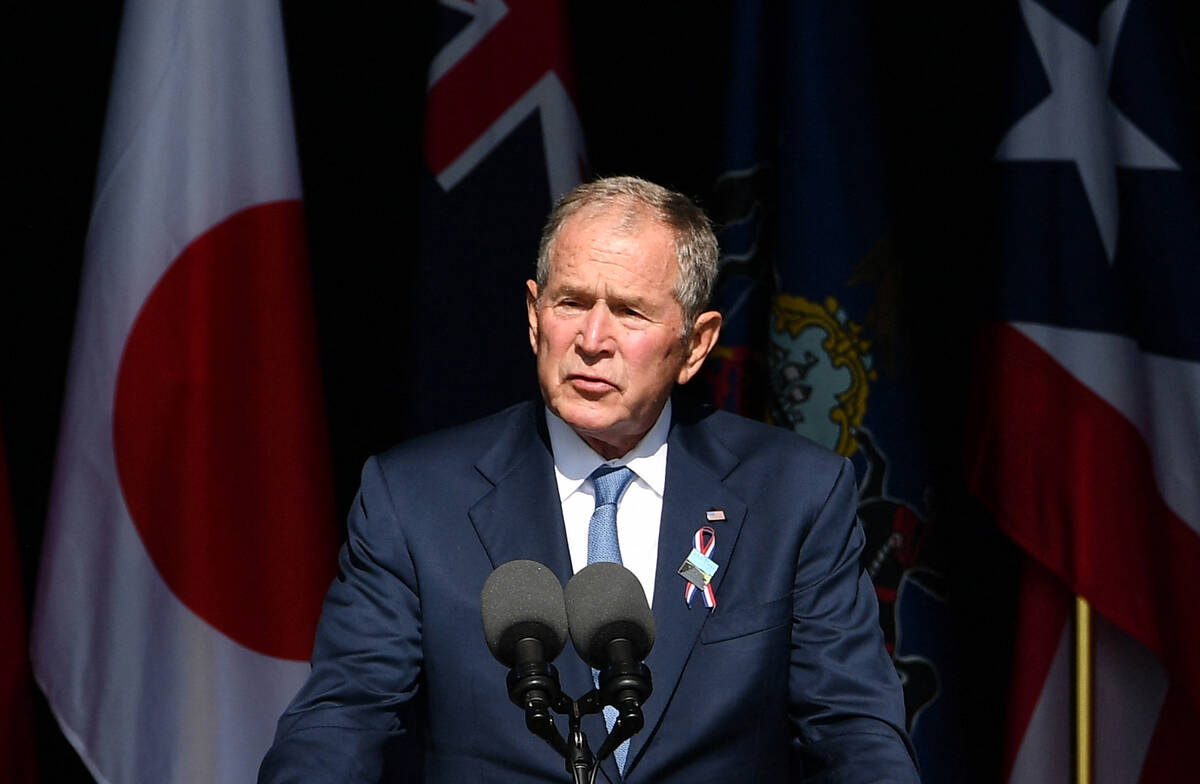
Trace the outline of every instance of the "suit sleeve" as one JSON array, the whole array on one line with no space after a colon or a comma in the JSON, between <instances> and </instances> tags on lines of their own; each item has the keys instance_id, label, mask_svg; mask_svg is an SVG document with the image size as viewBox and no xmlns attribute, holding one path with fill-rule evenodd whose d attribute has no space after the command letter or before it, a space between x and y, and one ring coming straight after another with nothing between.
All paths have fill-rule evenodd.
<instances>
[{"instance_id":1,"label":"suit sleeve","mask_svg":"<svg viewBox=\"0 0 1200 784\"><path fill-rule=\"evenodd\" d=\"M801 781L847 784L882 782L905 784L918 781L914 754L905 731L903 694L896 671L886 651L878 619L878 608L873 586L859 562L866 540L857 516L857 496L852 465L844 460L840 473L800 547L794 587L794 617L789 680L794 769L801 771Z\"/></svg>"},{"instance_id":2,"label":"suit sleeve","mask_svg":"<svg viewBox=\"0 0 1200 784\"><path fill-rule=\"evenodd\" d=\"M386 766L416 767L416 754L406 764L404 750L413 746L413 701L418 692L422 667L420 601L413 562L406 549L403 532L379 462L373 457L364 467L362 484L349 515L347 541L339 554L339 572L325 600L314 644L311 674L279 721L275 741L259 769L259 784L281 784L295 782L376 782L394 774Z\"/></svg>"}]
</instances>

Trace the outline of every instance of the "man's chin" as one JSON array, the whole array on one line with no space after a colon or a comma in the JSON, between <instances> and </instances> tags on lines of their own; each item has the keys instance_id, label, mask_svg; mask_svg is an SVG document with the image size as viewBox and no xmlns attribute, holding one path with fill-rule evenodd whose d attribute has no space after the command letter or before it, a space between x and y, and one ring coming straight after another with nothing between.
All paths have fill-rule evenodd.
<instances>
[{"instance_id":1,"label":"man's chin","mask_svg":"<svg viewBox=\"0 0 1200 784\"><path fill-rule=\"evenodd\" d=\"M548 407L595 451L607 460L624 454L640 440L642 434L635 434L629 424L631 419L628 412L613 406L599 406L592 402L575 399L566 401L556 401Z\"/></svg>"},{"instance_id":2,"label":"man's chin","mask_svg":"<svg viewBox=\"0 0 1200 784\"><path fill-rule=\"evenodd\" d=\"M569 397L564 396L551 401L548 406L551 411L577 432L600 435L623 421L623 413L607 401L595 401L573 395Z\"/></svg>"},{"instance_id":3,"label":"man's chin","mask_svg":"<svg viewBox=\"0 0 1200 784\"><path fill-rule=\"evenodd\" d=\"M601 437L621 420L610 411L599 410L593 405L569 404L550 409L574 430L582 435Z\"/></svg>"}]
</instances>

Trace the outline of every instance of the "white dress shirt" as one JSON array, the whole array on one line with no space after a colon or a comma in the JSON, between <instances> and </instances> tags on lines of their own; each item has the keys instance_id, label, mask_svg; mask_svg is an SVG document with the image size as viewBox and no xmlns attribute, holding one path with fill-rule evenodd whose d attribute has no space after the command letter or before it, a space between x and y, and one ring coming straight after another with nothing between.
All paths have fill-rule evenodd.
<instances>
[{"instance_id":1,"label":"white dress shirt","mask_svg":"<svg viewBox=\"0 0 1200 784\"><path fill-rule=\"evenodd\" d=\"M671 417L671 403L669 399L656 422L638 444L622 457L606 461L594 451L561 419L547 408L546 415L548 430L554 458L555 471L573 572L578 572L587 565L589 522L595 507L593 484L588 476L601 465L628 466L636 475L618 502L617 517L618 540L623 564L637 577L643 588L648 603L652 604L667 460L667 440Z\"/></svg>"}]
</instances>

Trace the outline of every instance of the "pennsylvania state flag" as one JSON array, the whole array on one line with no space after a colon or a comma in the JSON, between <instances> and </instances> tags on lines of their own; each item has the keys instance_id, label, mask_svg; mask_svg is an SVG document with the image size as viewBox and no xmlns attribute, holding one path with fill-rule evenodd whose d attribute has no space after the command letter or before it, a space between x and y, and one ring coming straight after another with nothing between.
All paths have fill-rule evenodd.
<instances>
[{"instance_id":1,"label":"pennsylvania state flag","mask_svg":"<svg viewBox=\"0 0 1200 784\"><path fill-rule=\"evenodd\" d=\"M924 782L960 780L954 703L956 682L949 654L949 623L943 576L937 566L936 511L929 505L927 448L902 322L900 273L892 245L866 16L859 2L804 2L789 3L747 2L735 6L724 172L716 185L712 214L720 229L723 254L717 304L726 318L720 343L709 362L708 378L717 405L794 430L854 460L859 479L860 513L868 538L863 565L875 582L885 638L904 686L909 728L919 756Z\"/></svg>"}]
</instances>

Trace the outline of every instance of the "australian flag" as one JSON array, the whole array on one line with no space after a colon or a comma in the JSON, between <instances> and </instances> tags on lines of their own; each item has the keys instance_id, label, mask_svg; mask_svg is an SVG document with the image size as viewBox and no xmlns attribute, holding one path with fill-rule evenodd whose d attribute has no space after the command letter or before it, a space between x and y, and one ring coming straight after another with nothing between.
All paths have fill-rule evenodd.
<instances>
[{"instance_id":1,"label":"australian flag","mask_svg":"<svg viewBox=\"0 0 1200 784\"><path fill-rule=\"evenodd\" d=\"M508 404L537 394L524 307L524 282L533 276L540 227L555 200L582 180L587 164L569 53L566 3L555 0L440 0L436 12L436 44L429 71L426 109L419 256L411 265L410 293L398 293L397 325L412 336L408 356L395 358L408 375L406 400L397 401L408 413L411 435L488 414Z\"/></svg>"},{"instance_id":2,"label":"australian flag","mask_svg":"<svg viewBox=\"0 0 1200 784\"><path fill-rule=\"evenodd\" d=\"M941 570L937 567L937 511L927 498L928 476L927 446L899 301L902 293L885 188L885 170L864 3L803 1L794 3L740 2L733 7L731 64L724 173L716 185L713 214L720 227L723 252L718 301L726 322L707 375L716 404L796 431L854 460L859 477L860 513L868 540L862 563L875 582L885 638L905 688L908 723L926 783L960 781L955 709L956 680L949 654L948 612Z\"/></svg>"},{"instance_id":3,"label":"australian flag","mask_svg":"<svg viewBox=\"0 0 1200 784\"><path fill-rule=\"evenodd\" d=\"M1195 303L1200 299L1200 140L1194 36L1186 4L1162 0L1011 0L1010 69L1002 128L996 128L995 167L997 273L993 320L982 330L976 402L969 439L969 482L1003 527L1047 576L1026 606L1043 608L1019 647L1006 778L1015 782L1065 780L1070 770L1070 615L1046 593L1081 596L1091 604L1096 617L1094 723L1095 782L1178 781L1195 767L1188 750L1200 731L1200 607L1194 598L1200 566L1200 339Z\"/></svg>"}]
</instances>

